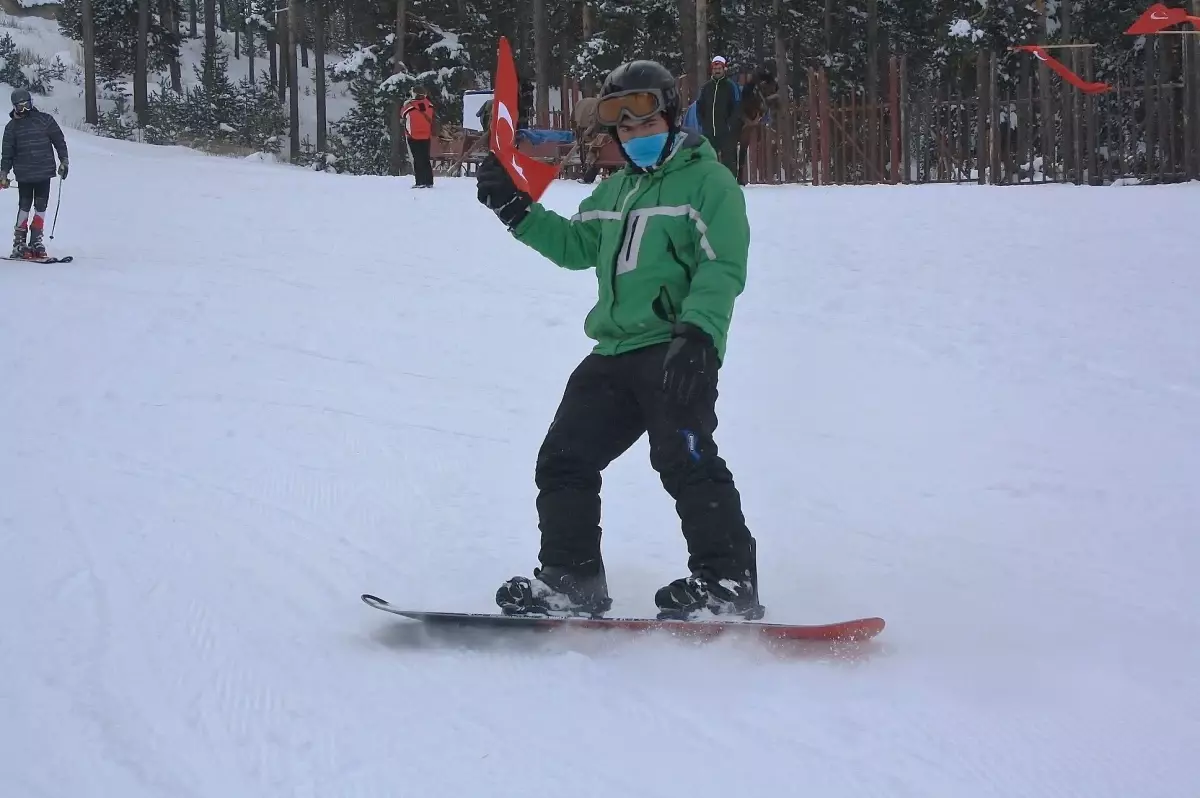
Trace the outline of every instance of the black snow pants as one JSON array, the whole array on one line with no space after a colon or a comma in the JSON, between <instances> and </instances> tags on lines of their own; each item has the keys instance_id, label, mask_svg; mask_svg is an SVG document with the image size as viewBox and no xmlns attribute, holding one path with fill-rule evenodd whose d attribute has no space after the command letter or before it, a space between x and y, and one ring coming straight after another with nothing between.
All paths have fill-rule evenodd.
<instances>
[{"instance_id":1,"label":"black snow pants","mask_svg":"<svg viewBox=\"0 0 1200 798\"><path fill-rule=\"evenodd\" d=\"M537 506L541 536L540 560L543 566L560 566L584 575L601 570L601 471L648 432L650 460L668 494L673 497L689 553L689 569L716 578L744 579L756 573L753 540L742 513L740 496L727 465L719 455L713 436L716 426L716 386L685 408L675 405L662 390L663 365L667 343L615 356L589 354L570 375L560 404L540 450L536 463Z\"/></svg>"},{"instance_id":2,"label":"black snow pants","mask_svg":"<svg viewBox=\"0 0 1200 798\"><path fill-rule=\"evenodd\" d=\"M408 138L408 144L413 158L415 178L415 186L433 186L433 175L430 157L431 153L431 139L416 139Z\"/></svg>"},{"instance_id":3,"label":"black snow pants","mask_svg":"<svg viewBox=\"0 0 1200 798\"><path fill-rule=\"evenodd\" d=\"M715 150L719 160L737 177L738 173L738 132L726 132L720 137L706 137L710 144Z\"/></svg>"},{"instance_id":4,"label":"black snow pants","mask_svg":"<svg viewBox=\"0 0 1200 798\"><path fill-rule=\"evenodd\" d=\"M45 212L48 206L51 188L51 180L48 178L41 181L32 182L24 181L20 182L18 186L19 210L26 212L33 208L40 212Z\"/></svg>"}]
</instances>

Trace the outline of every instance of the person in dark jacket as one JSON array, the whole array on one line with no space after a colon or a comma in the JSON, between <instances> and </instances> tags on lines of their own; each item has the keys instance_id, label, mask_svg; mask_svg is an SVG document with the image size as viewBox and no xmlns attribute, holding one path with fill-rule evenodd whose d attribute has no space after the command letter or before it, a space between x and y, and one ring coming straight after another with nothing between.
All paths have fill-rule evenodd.
<instances>
[{"instance_id":1,"label":"person in dark jacket","mask_svg":"<svg viewBox=\"0 0 1200 798\"><path fill-rule=\"evenodd\" d=\"M697 103L697 112L702 132L717 153L721 162L737 176L737 148L740 129L737 111L737 94L732 82L726 75L726 60L720 55L714 57L711 64L712 78L701 88Z\"/></svg>"},{"instance_id":2,"label":"person in dark jacket","mask_svg":"<svg viewBox=\"0 0 1200 798\"><path fill-rule=\"evenodd\" d=\"M3 135L2 152L0 156L0 190L10 186L9 171L13 171L19 186L19 208L14 234L12 258L43 258L48 255L42 241L45 215L49 200L51 179L56 174L65 180L68 170L68 151L63 132L54 117L33 107L32 97L26 89L17 89L11 93L12 110ZM57 169L54 161L56 152L58 160ZM35 213L30 221L30 209Z\"/></svg>"}]
</instances>

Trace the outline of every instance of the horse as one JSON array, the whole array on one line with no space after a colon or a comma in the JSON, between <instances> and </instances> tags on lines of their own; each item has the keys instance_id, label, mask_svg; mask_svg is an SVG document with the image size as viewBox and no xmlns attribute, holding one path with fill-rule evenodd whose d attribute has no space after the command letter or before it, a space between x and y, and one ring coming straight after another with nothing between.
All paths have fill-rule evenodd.
<instances>
[{"instance_id":1,"label":"horse","mask_svg":"<svg viewBox=\"0 0 1200 798\"><path fill-rule=\"evenodd\" d=\"M599 97L583 97L576 104L573 110L572 128L577 142L580 161L581 182L593 183L600 169L593 163L590 168L587 164L587 156L592 153L598 153L600 148L607 142L607 133L596 123L596 109L599 102Z\"/></svg>"},{"instance_id":2,"label":"horse","mask_svg":"<svg viewBox=\"0 0 1200 798\"><path fill-rule=\"evenodd\" d=\"M781 105L779 94L780 88L776 79L770 70L761 67L742 88L741 95L737 110L737 137L738 145L737 168L738 183L744 186L747 182L748 151L756 130L760 128L763 119L768 110L778 113Z\"/></svg>"}]
</instances>

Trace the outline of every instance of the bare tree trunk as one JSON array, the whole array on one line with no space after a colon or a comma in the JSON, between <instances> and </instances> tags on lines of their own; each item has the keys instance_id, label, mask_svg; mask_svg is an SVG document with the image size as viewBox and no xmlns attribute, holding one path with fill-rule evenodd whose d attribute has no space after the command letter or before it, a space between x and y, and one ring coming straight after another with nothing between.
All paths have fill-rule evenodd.
<instances>
[{"instance_id":1,"label":"bare tree trunk","mask_svg":"<svg viewBox=\"0 0 1200 798\"><path fill-rule=\"evenodd\" d=\"M823 19L823 32L826 48L826 55L831 57L833 50L833 0L825 0Z\"/></svg>"},{"instance_id":2,"label":"bare tree trunk","mask_svg":"<svg viewBox=\"0 0 1200 798\"><path fill-rule=\"evenodd\" d=\"M708 0L696 0L695 5L696 53L697 85L702 86L706 80L709 70L708 51Z\"/></svg>"},{"instance_id":3,"label":"bare tree trunk","mask_svg":"<svg viewBox=\"0 0 1200 798\"><path fill-rule=\"evenodd\" d=\"M96 82L95 38L93 8L91 0L82 0L81 5L84 65L85 121L89 124L98 124L98 110Z\"/></svg>"},{"instance_id":4,"label":"bare tree trunk","mask_svg":"<svg viewBox=\"0 0 1200 798\"><path fill-rule=\"evenodd\" d=\"M270 83L273 88L278 86L279 80L277 54L276 50L277 32L273 29L264 32L264 39L269 56L269 77Z\"/></svg>"},{"instance_id":5,"label":"bare tree trunk","mask_svg":"<svg viewBox=\"0 0 1200 798\"><path fill-rule=\"evenodd\" d=\"M164 25L174 37L179 35L179 22L174 0L160 0L160 15ZM169 66L172 91L182 94L181 70L178 57L170 57Z\"/></svg>"},{"instance_id":6,"label":"bare tree trunk","mask_svg":"<svg viewBox=\"0 0 1200 798\"><path fill-rule=\"evenodd\" d=\"M140 126L144 127L148 122L148 55L147 50L149 38L150 18L149 0L138 0L138 37L135 49L135 66L133 91L134 95L134 109Z\"/></svg>"},{"instance_id":7,"label":"bare tree trunk","mask_svg":"<svg viewBox=\"0 0 1200 798\"><path fill-rule=\"evenodd\" d=\"M574 3L566 3L561 7L562 17L556 17L556 24L551 24L555 29L561 31L559 43L560 51L560 61L552 67L561 76L560 97L561 98L564 129L573 129L572 114L574 102L574 72L572 68L570 55L575 49Z\"/></svg>"},{"instance_id":8,"label":"bare tree trunk","mask_svg":"<svg viewBox=\"0 0 1200 798\"><path fill-rule=\"evenodd\" d=\"M772 8L776 21L774 33L774 56L776 64L776 78L779 88L779 108L775 123L778 145L780 180L785 181L791 178L796 170L793 157L793 131L794 109L792 101L790 68L788 63L786 42L780 22L782 13L782 0L773 0Z\"/></svg>"},{"instance_id":9,"label":"bare tree trunk","mask_svg":"<svg viewBox=\"0 0 1200 798\"><path fill-rule=\"evenodd\" d=\"M218 6L219 8L219 26L222 31L227 31L226 12L226 0L219 0Z\"/></svg>"},{"instance_id":10,"label":"bare tree trunk","mask_svg":"<svg viewBox=\"0 0 1200 798\"><path fill-rule=\"evenodd\" d=\"M392 104L390 121L391 139L389 166L389 174L396 176L408 174L407 142L404 128L400 120L400 111L404 101L400 97ZM406 30L407 0L396 0L396 27L393 57L393 74L402 74L406 68L404 63Z\"/></svg>"},{"instance_id":11,"label":"bare tree trunk","mask_svg":"<svg viewBox=\"0 0 1200 798\"><path fill-rule=\"evenodd\" d=\"M750 0L753 9L748 13L753 20L752 39L752 48L754 55L754 63L756 67L761 66L766 59L765 44L765 38L770 26L766 24L762 10L765 4L765 0Z\"/></svg>"},{"instance_id":12,"label":"bare tree trunk","mask_svg":"<svg viewBox=\"0 0 1200 798\"><path fill-rule=\"evenodd\" d=\"M255 52L256 48L255 39L255 22L249 19L249 15L253 12L253 8L251 0L239 0L243 5L243 18L246 19L245 32L246 43L245 48L248 60L248 67L247 71L248 77L252 85L257 85L257 81L255 71Z\"/></svg>"},{"instance_id":13,"label":"bare tree trunk","mask_svg":"<svg viewBox=\"0 0 1200 798\"><path fill-rule=\"evenodd\" d=\"M301 12L299 6L299 0L289 0L288 9L289 32L288 41L288 54L287 61L288 65L290 141L290 159L292 163L297 163L300 156L300 127L297 55Z\"/></svg>"},{"instance_id":14,"label":"bare tree trunk","mask_svg":"<svg viewBox=\"0 0 1200 798\"><path fill-rule=\"evenodd\" d=\"M287 94L287 89L290 84L290 79L289 75L291 63L288 57L289 47L289 24L287 11L283 10L276 13L276 37L278 46L279 80L277 84L277 95L280 102L285 101Z\"/></svg>"},{"instance_id":15,"label":"bare tree trunk","mask_svg":"<svg viewBox=\"0 0 1200 798\"><path fill-rule=\"evenodd\" d=\"M721 0L708 0L707 11L708 42L710 42L709 55L722 54L729 58L727 41L730 33L727 29Z\"/></svg>"},{"instance_id":16,"label":"bare tree trunk","mask_svg":"<svg viewBox=\"0 0 1200 798\"><path fill-rule=\"evenodd\" d=\"M586 42L590 40L594 32L594 15L590 0L583 0L582 5L582 33L583 41ZM590 97L596 95L596 87L593 78L589 76L583 82L581 91L584 97Z\"/></svg>"},{"instance_id":17,"label":"bare tree trunk","mask_svg":"<svg viewBox=\"0 0 1200 798\"><path fill-rule=\"evenodd\" d=\"M198 21L199 13L198 0L189 0L189 37L193 39L198 38Z\"/></svg>"},{"instance_id":18,"label":"bare tree trunk","mask_svg":"<svg viewBox=\"0 0 1200 798\"><path fill-rule=\"evenodd\" d=\"M878 0L867 0L867 32L866 71L867 75L866 102L871 109L867 114L868 121L867 134L867 156L864 164L865 172L869 181L881 179L877 173L878 137L877 122L882 125L882 117L878 111L879 70L878 19Z\"/></svg>"},{"instance_id":19,"label":"bare tree trunk","mask_svg":"<svg viewBox=\"0 0 1200 798\"><path fill-rule=\"evenodd\" d=\"M316 0L314 4L314 50L315 72L317 141L316 145L318 152L325 153L327 145L327 119L325 65L325 31L327 22L325 0Z\"/></svg>"},{"instance_id":20,"label":"bare tree trunk","mask_svg":"<svg viewBox=\"0 0 1200 798\"><path fill-rule=\"evenodd\" d=\"M215 53L216 43L216 5L215 0L204 0L205 40L206 52ZM210 71L206 70L204 74L205 88L211 88L216 76ZM214 66L210 61L209 66Z\"/></svg>"},{"instance_id":21,"label":"bare tree trunk","mask_svg":"<svg viewBox=\"0 0 1200 798\"><path fill-rule=\"evenodd\" d=\"M546 0L532 0L532 22L534 42L534 78L536 86L536 115L537 125L544 129L548 127L549 113L549 33L547 29Z\"/></svg>"},{"instance_id":22,"label":"bare tree trunk","mask_svg":"<svg viewBox=\"0 0 1200 798\"><path fill-rule=\"evenodd\" d=\"M310 29L308 21L309 5L305 2L300 12L298 23L298 43L300 55L300 66L308 70L309 66L308 48L306 43Z\"/></svg>"},{"instance_id":23,"label":"bare tree trunk","mask_svg":"<svg viewBox=\"0 0 1200 798\"><path fill-rule=\"evenodd\" d=\"M682 40L682 54L684 66L687 77L685 82L689 98L694 101L697 97L700 87L703 82L703 75L696 74L697 57L696 53L695 6L694 0L678 0L678 12L680 23L680 32Z\"/></svg>"}]
</instances>

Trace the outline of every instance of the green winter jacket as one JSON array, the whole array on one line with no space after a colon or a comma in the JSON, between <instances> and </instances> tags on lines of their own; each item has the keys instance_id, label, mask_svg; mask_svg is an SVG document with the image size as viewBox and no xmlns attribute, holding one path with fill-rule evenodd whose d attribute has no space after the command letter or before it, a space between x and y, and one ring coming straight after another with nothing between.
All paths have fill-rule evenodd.
<instances>
[{"instance_id":1,"label":"green winter jacket","mask_svg":"<svg viewBox=\"0 0 1200 798\"><path fill-rule=\"evenodd\" d=\"M744 196L730 170L719 162L709 142L694 133L681 133L666 163L649 174L627 167L602 181L569 220L534 202L524 220L513 230L515 237L561 267L579 270L595 267L599 297L583 324L586 335L597 342L594 353L613 355L668 341L672 335L672 323L689 323L709 333L723 361L735 299L745 287L750 231Z\"/></svg>"}]
</instances>

